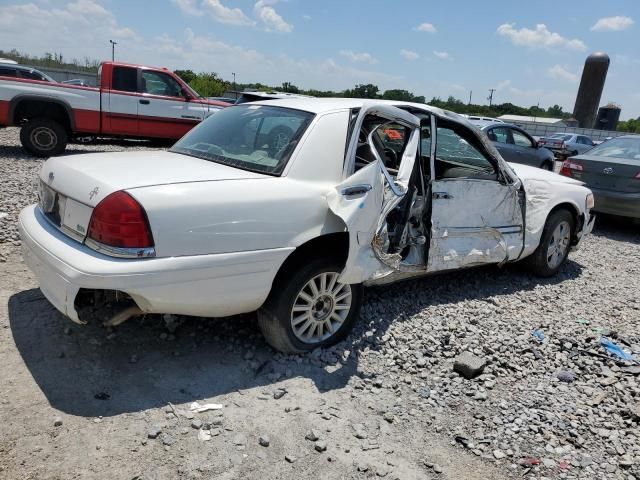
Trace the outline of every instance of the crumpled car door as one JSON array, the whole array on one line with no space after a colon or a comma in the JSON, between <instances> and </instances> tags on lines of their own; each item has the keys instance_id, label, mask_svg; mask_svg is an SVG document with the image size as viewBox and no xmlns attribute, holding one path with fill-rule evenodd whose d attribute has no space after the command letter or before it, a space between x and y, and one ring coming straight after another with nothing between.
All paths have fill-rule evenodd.
<instances>
[{"instance_id":1,"label":"crumpled car door","mask_svg":"<svg viewBox=\"0 0 640 480\"><path fill-rule=\"evenodd\" d=\"M371 114L403 124L411 128L408 142L402 156L397 175L395 179L388 171L374 145L372 137L377 129L370 133L368 141L376 160L356 172L333 189L328 195L327 199L331 211L343 220L349 235L349 249L347 261L340 280L345 283L359 283L389 274L398 269L399 258L395 255L387 256L379 243L379 235L385 231L387 214L400 203L409 190L409 183L416 161L420 136L419 119L405 111L394 107L376 105L369 108L363 108L356 123L355 132L359 132L365 116Z\"/></svg>"}]
</instances>

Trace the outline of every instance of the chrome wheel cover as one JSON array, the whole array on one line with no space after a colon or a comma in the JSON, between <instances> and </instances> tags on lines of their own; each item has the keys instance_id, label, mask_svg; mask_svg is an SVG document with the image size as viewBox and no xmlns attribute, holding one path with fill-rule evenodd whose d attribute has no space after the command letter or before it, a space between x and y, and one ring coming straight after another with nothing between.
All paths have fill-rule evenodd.
<instances>
[{"instance_id":1,"label":"chrome wheel cover","mask_svg":"<svg viewBox=\"0 0 640 480\"><path fill-rule=\"evenodd\" d=\"M571 231L569 223L566 221L561 221L556 227L550 239L547 249L546 257L548 266L553 269L559 266L564 259L569 248Z\"/></svg>"},{"instance_id":2,"label":"chrome wheel cover","mask_svg":"<svg viewBox=\"0 0 640 480\"><path fill-rule=\"evenodd\" d=\"M326 272L315 276L304 285L295 298L291 312L290 318L292 330L296 338L304 343L311 344L319 343L329 338L338 331L345 321L350 311L352 304L352 293L350 285L338 283L339 272Z\"/></svg>"},{"instance_id":3,"label":"chrome wheel cover","mask_svg":"<svg viewBox=\"0 0 640 480\"><path fill-rule=\"evenodd\" d=\"M46 150L50 150L54 148L57 143L57 136L54 130L50 128L41 126L42 127L37 127L30 132L30 139L32 144L36 145L39 149Z\"/></svg>"}]
</instances>

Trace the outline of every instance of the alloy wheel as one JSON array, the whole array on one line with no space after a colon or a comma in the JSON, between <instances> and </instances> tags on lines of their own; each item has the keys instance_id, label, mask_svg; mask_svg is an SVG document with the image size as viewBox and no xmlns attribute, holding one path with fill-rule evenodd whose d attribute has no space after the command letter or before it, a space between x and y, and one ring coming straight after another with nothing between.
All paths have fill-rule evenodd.
<instances>
[{"instance_id":1,"label":"alloy wheel","mask_svg":"<svg viewBox=\"0 0 640 480\"><path fill-rule=\"evenodd\" d=\"M296 339L308 344L319 343L330 337L338 331L345 321L351 309L352 303L352 293L350 285L338 282L339 272L325 272L315 276L306 283L295 298L291 312L291 326Z\"/></svg>"},{"instance_id":2,"label":"alloy wheel","mask_svg":"<svg viewBox=\"0 0 640 480\"><path fill-rule=\"evenodd\" d=\"M556 227L551 236L548 244L546 257L548 266L552 269L556 269L564 259L569 248L571 231L569 223L565 221L561 221Z\"/></svg>"}]
</instances>

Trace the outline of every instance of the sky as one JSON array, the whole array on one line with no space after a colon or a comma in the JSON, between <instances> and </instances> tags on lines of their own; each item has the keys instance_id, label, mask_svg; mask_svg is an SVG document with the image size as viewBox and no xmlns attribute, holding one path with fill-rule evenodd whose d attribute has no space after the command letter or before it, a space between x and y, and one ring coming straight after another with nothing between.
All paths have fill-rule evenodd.
<instances>
[{"instance_id":1,"label":"sky","mask_svg":"<svg viewBox=\"0 0 640 480\"><path fill-rule=\"evenodd\" d=\"M381 90L400 88L428 98L453 96L467 102L471 91L473 103L487 103L488 90L494 88L494 103L510 102L523 106L560 104L566 111L572 111L585 57L595 51L605 51L612 59L601 103L613 102L622 106L622 119L640 117L640 0L581 0L518 2L511 0L394 0L149 0L0 0L0 47L32 54L62 53L65 58L108 60L111 55L110 39L116 41L116 60L197 71L213 71L230 81L234 72L238 82L278 85L288 81L302 88L343 90L359 83L375 83Z\"/></svg>"}]
</instances>

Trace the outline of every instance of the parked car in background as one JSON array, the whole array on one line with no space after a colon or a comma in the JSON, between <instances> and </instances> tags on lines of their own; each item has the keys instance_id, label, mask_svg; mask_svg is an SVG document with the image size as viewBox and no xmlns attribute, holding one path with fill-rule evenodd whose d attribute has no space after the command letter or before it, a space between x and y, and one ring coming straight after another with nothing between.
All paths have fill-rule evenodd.
<instances>
[{"instance_id":1,"label":"parked car in background","mask_svg":"<svg viewBox=\"0 0 640 480\"><path fill-rule=\"evenodd\" d=\"M208 101L209 100L224 102L232 104L236 102L237 98L233 97L206 97Z\"/></svg>"},{"instance_id":2,"label":"parked car in background","mask_svg":"<svg viewBox=\"0 0 640 480\"><path fill-rule=\"evenodd\" d=\"M87 80L81 79L71 79L69 80L65 80L61 82L61 83L69 85L84 86L88 86L86 87L92 86Z\"/></svg>"},{"instance_id":3,"label":"parked car in background","mask_svg":"<svg viewBox=\"0 0 640 480\"><path fill-rule=\"evenodd\" d=\"M4 63L0 62L0 77L8 77L22 79L56 83L54 79L47 75L33 68L25 66L19 65L16 63Z\"/></svg>"},{"instance_id":4,"label":"parked car in background","mask_svg":"<svg viewBox=\"0 0 640 480\"><path fill-rule=\"evenodd\" d=\"M463 116L467 118L470 122L478 126L481 126L494 123L504 123L503 120L497 119L497 118L478 116L463 114Z\"/></svg>"},{"instance_id":5,"label":"parked car in background","mask_svg":"<svg viewBox=\"0 0 640 480\"><path fill-rule=\"evenodd\" d=\"M635 218L640 218L640 135L624 135L606 141L590 150L584 154L571 157L564 161L559 174L582 181L593 191L595 198L595 211L602 213Z\"/></svg>"},{"instance_id":6,"label":"parked car in background","mask_svg":"<svg viewBox=\"0 0 640 480\"><path fill-rule=\"evenodd\" d=\"M547 137L542 137L538 140L538 144L552 151L557 158L564 159L570 156L584 153L593 148L595 144L590 137L583 135L568 133L557 133Z\"/></svg>"},{"instance_id":7,"label":"parked car in background","mask_svg":"<svg viewBox=\"0 0 640 480\"><path fill-rule=\"evenodd\" d=\"M276 91L246 91L241 93L237 100L236 99L235 104L241 104L249 102L259 101L264 100L283 99L290 98L314 98L309 96L305 95Z\"/></svg>"},{"instance_id":8,"label":"parked car in background","mask_svg":"<svg viewBox=\"0 0 640 480\"><path fill-rule=\"evenodd\" d=\"M19 76L0 76L0 126L21 126L20 139L23 147L32 154L43 157L57 155L63 152L70 137L93 136L176 140L208 116L229 105L224 102L209 101L201 97L179 77L167 69L104 61L98 69L99 87L87 87L51 82L44 79Z\"/></svg>"},{"instance_id":9,"label":"parked car in background","mask_svg":"<svg viewBox=\"0 0 640 480\"><path fill-rule=\"evenodd\" d=\"M269 344L284 352L302 352L333 344L346 336L356 320L363 300L363 285L382 284L466 267L524 261L537 276L553 276L593 226L591 193L581 182L527 166L506 163L486 137L459 115L422 104L358 99L293 98L237 105L221 110L179 140L169 151L97 153L48 159L40 173L40 202L21 211L19 225L25 261L36 274L45 297L62 313L80 324L100 317L112 326L145 312L220 317L258 310L258 322Z\"/></svg>"},{"instance_id":10,"label":"parked car in background","mask_svg":"<svg viewBox=\"0 0 640 480\"><path fill-rule=\"evenodd\" d=\"M522 129L514 125L503 123L488 123L480 126L480 130L484 131L505 160L510 162L519 163L553 171L555 161L553 153L549 150L540 146L529 134Z\"/></svg>"}]
</instances>

